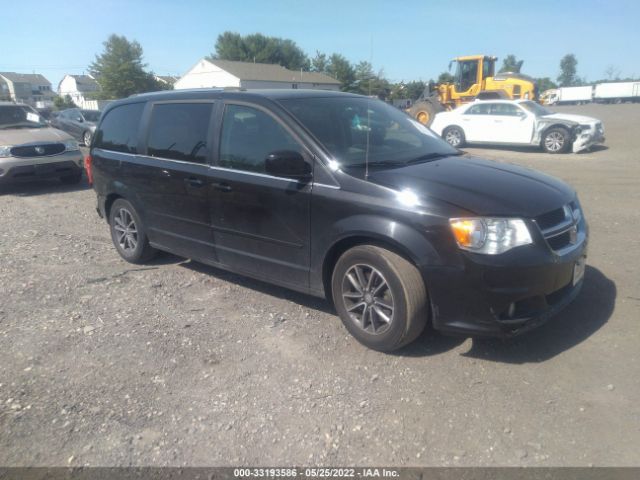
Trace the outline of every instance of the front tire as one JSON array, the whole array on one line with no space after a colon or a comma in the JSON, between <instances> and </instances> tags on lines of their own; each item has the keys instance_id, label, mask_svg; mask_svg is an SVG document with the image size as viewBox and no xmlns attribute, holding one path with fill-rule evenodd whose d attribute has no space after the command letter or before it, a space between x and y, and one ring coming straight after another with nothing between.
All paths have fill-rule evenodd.
<instances>
[{"instance_id":1,"label":"front tire","mask_svg":"<svg viewBox=\"0 0 640 480\"><path fill-rule=\"evenodd\" d=\"M111 207L109 215L109 222L112 240L116 249L122 258L131 263L139 264L147 261L154 257L157 252L154 248L150 246L142 223L139 215L131 203L123 199L117 199Z\"/></svg>"},{"instance_id":2,"label":"front tire","mask_svg":"<svg viewBox=\"0 0 640 480\"><path fill-rule=\"evenodd\" d=\"M90 131L85 131L83 134L83 142L86 147L89 147L91 143L92 135Z\"/></svg>"},{"instance_id":3,"label":"front tire","mask_svg":"<svg viewBox=\"0 0 640 480\"><path fill-rule=\"evenodd\" d=\"M543 134L542 146L545 152L552 154L558 154L567 152L571 144L569 131L565 128L561 127L553 127Z\"/></svg>"},{"instance_id":4,"label":"front tire","mask_svg":"<svg viewBox=\"0 0 640 480\"><path fill-rule=\"evenodd\" d=\"M443 110L442 107L434 105L434 103L426 101L420 101L412 106L409 111L410 116L415 119L422 124L426 126L430 126L433 121L436 114Z\"/></svg>"},{"instance_id":5,"label":"front tire","mask_svg":"<svg viewBox=\"0 0 640 480\"><path fill-rule=\"evenodd\" d=\"M459 148L465 145L466 140L464 132L460 127L455 126L451 126L446 128L443 132L442 138L454 148Z\"/></svg>"},{"instance_id":6,"label":"front tire","mask_svg":"<svg viewBox=\"0 0 640 480\"><path fill-rule=\"evenodd\" d=\"M335 266L332 277L332 294L335 307L345 327L360 343L372 349L384 352L393 351L415 340L425 328L429 311L427 292L421 274L414 265L394 252L372 245L361 245L346 251L339 259Z\"/></svg>"}]
</instances>

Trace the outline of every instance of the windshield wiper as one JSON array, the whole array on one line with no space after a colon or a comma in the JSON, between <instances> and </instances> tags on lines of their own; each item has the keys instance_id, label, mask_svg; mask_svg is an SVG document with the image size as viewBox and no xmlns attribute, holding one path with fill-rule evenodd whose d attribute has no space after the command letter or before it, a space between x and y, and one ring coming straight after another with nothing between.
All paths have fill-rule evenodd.
<instances>
[{"instance_id":1,"label":"windshield wiper","mask_svg":"<svg viewBox=\"0 0 640 480\"><path fill-rule=\"evenodd\" d=\"M382 161L371 161L369 162L355 163L342 165L343 167L348 168L352 167L363 168L367 166L372 167L391 167L389 168L396 167L402 165L402 162Z\"/></svg>"},{"instance_id":2,"label":"windshield wiper","mask_svg":"<svg viewBox=\"0 0 640 480\"><path fill-rule=\"evenodd\" d=\"M462 155L463 152L459 151L455 151L457 152L449 153L435 152L429 153L407 161L403 164L407 165L419 163L437 159L452 156L457 156Z\"/></svg>"}]
</instances>

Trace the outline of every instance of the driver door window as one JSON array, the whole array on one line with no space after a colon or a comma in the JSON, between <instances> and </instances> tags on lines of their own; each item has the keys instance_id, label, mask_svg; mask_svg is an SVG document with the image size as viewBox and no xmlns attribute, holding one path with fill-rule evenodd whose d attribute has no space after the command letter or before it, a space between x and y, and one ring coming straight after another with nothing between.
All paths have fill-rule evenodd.
<instances>
[{"instance_id":1,"label":"driver door window","mask_svg":"<svg viewBox=\"0 0 640 480\"><path fill-rule=\"evenodd\" d=\"M227 105L224 114L220 145L219 166L232 169L261 173L265 173L265 160L270 153L284 150L302 152L301 148L295 140L273 117L262 111L251 107L240 105Z\"/></svg>"}]
</instances>

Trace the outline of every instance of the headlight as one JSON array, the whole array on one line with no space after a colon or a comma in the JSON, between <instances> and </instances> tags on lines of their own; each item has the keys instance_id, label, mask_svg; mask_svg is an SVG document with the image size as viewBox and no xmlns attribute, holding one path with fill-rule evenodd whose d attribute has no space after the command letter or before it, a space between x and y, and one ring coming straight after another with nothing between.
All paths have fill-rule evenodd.
<instances>
[{"instance_id":1,"label":"headlight","mask_svg":"<svg viewBox=\"0 0 640 480\"><path fill-rule=\"evenodd\" d=\"M10 149L13 147L11 146L0 146L0 158L6 157L10 157L11 156Z\"/></svg>"},{"instance_id":2,"label":"headlight","mask_svg":"<svg viewBox=\"0 0 640 480\"><path fill-rule=\"evenodd\" d=\"M531 235L524 221L517 218L488 218L474 217L472 218L454 218L449 220L454 236L459 247L472 252L492 255L503 253L518 246L527 245L532 243Z\"/></svg>"},{"instance_id":3,"label":"headlight","mask_svg":"<svg viewBox=\"0 0 640 480\"><path fill-rule=\"evenodd\" d=\"M65 150L66 151L75 151L79 150L79 143L74 140L68 140L64 142Z\"/></svg>"}]
</instances>

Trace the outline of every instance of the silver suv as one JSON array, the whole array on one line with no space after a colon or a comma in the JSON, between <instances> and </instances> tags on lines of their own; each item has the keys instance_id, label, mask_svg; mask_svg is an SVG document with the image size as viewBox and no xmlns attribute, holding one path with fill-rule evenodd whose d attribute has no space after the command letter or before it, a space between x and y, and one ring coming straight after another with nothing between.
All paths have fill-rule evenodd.
<instances>
[{"instance_id":1,"label":"silver suv","mask_svg":"<svg viewBox=\"0 0 640 480\"><path fill-rule=\"evenodd\" d=\"M29 105L0 102L0 184L18 181L57 177L64 183L71 184L79 183L82 177L83 165L83 158L77 142L68 134L49 126L41 116Z\"/></svg>"}]
</instances>

